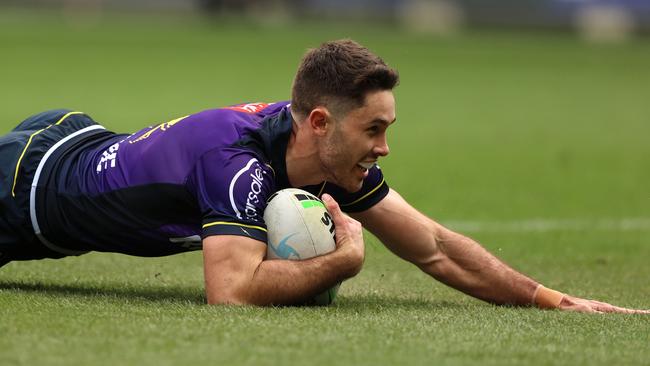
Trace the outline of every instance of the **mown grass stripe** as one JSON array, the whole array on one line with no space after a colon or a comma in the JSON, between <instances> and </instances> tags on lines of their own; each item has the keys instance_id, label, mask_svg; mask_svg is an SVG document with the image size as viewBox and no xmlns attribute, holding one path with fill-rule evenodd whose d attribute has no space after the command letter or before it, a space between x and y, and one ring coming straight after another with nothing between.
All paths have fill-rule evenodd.
<instances>
[{"instance_id":1,"label":"mown grass stripe","mask_svg":"<svg viewBox=\"0 0 650 366\"><path fill-rule=\"evenodd\" d=\"M576 218L572 219L534 219L507 221L446 221L442 223L452 229L463 232L527 232L579 231L587 230L604 231L643 231L650 230L650 218L642 217L626 218L613 219L609 218L597 219Z\"/></svg>"}]
</instances>

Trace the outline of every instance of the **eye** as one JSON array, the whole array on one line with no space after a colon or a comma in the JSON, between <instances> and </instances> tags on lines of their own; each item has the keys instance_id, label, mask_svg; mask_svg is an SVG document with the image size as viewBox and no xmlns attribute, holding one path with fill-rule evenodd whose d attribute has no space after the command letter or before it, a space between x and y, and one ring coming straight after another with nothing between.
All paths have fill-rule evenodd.
<instances>
[{"instance_id":1,"label":"eye","mask_svg":"<svg viewBox=\"0 0 650 366\"><path fill-rule=\"evenodd\" d=\"M380 130L379 126L375 125L373 125L367 129L367 132L372 135L373 135L379 132Z\"/></svg>"}]
</instances>

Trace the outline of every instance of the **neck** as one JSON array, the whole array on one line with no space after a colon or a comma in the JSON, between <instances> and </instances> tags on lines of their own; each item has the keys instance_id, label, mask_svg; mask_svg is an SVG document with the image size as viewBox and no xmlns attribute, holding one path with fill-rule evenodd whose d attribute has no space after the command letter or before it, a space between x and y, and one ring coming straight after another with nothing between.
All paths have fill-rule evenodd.
<instances>
[{"instance_id":1,"label":"neck","mask_svg":"<svg viewBox=\"0 0 650 366\"><path fill-rule=\"evenodd\" d=\"M321 171L319 162L317 145L315 142L315 137L308 128L301 128L301 122L297 121L296 117L292 115L293 119L292 124L292 131L287 148L286 159L286 169L289 181L292 187L299 187L316 184L320 183L325 180L325 176Z\"/></svg>"}]
</instances>

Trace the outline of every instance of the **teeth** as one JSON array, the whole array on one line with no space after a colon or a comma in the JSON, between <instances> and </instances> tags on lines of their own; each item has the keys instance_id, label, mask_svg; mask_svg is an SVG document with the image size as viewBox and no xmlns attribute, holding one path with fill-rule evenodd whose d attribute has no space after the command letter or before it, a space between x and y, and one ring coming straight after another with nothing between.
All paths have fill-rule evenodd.
<instances>
[{"instance_id":1,"label":"teeth","mask_svg":"<svg viewBox=\"0 0 650 366\"><path fill-rule=\"evenodd\" d=\"M358 164L358 165L367 170L371 169L376 163L377 162L362 162Z\"/></svg>"}]
</instances>

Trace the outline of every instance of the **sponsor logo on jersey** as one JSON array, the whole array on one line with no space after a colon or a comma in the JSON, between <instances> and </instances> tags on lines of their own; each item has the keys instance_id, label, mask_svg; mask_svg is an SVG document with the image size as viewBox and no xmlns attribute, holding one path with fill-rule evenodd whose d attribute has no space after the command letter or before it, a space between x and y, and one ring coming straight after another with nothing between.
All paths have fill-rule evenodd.
<instances>
[{"instance_id":1,"label":"sponsor logo on jersey","mask_svg":"<svg viewBox=\"0 0 650 366\"><path fill-rule=\"evenodd\" d=\"M237 172L231 181L229 189L229 196L233 210L239 219L246 219L259 221L263 212L258 212L263 208L264 183L268 176L268 172L264 169L257 159L253 158L246 164L246 166Z\"/></svg>"},{"instance_id":2,"label":"sponsor logo on jersey","mask_svg":"<svg viewBox=\"0 0 650 366\"><path fill-rule=\"evenodd\" d=\"M223 109L226 109L252 114L258 113L270 105L269 103L257 102L259 103L251 103L235 105L235 106L226 107Z\"/></svg>"},{"instance_id":3,"label":"sponsor logo on jersey","mask_svg":"<svg viewBox=\"0 0 650 366\"><path fill-rule=\"evenodd\" d=\"M96 167L96 172L99 173L109 168L114 168L116 165L117 155L119 147L119 143L115 143L102 153L100 160Z\"/></svg>"}]
</instances>

